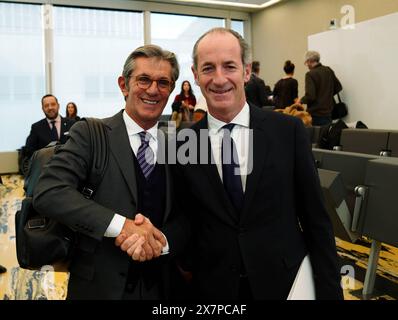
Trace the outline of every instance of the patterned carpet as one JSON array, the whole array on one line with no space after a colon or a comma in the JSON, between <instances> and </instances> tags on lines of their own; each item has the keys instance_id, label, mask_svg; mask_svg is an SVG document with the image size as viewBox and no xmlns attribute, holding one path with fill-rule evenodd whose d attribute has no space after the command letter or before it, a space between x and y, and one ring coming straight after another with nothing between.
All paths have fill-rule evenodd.
<instances>
[{"instance_id":1,"label":"patterned carpet","mask_svg":"<svg viewBox=\"0 0 398 320\"><path fill-rule=\"evenodd\" d=\"M15 234L14 223L15 213L19 208L24 194L22 177L18 175L3 175L2 179L3 183L0 187L0 263L9 270L5 273L0 275L0 300L54 300L65 299L67 292L68 273L52 271L50 267L37 271L23 269L18 266L15 249ZM355 245L336 238L337 248L344 265L352 266L351 270L355 270L355 275L349 273L342 278L345 300L362 300L361 292L371 244L367 239L361 239ZM398 248L383 244L380 255L377 271L376 288L372 300L396 300L398 296Z\"/></svg>"},{"instance_id":2,"label":"patterned carpet","mask_svg":"<svg viewBox=\"0 0 398 320\"><path fill-rule=\"evenodd\" d=\"M20 268L17 261L15 249L15 233L14 224L15 213L19 208L24 194L22 177L17 175L10 175L8 176L2 176L3 185L0 185L0 264L6 267L8 271L4 274L0 274L0 299L7 300L50 300L65 299L68 277L68 273L54 272L48 268L38 271L33 271Z\"/></svg>"}]
</instances>

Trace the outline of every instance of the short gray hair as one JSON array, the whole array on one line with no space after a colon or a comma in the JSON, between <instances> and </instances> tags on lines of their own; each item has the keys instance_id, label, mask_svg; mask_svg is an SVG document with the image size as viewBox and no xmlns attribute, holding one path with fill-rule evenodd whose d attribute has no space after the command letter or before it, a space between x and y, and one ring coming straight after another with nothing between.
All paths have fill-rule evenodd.
<instances>
[{"instance_id":1,"label":"short gray hair","mask_svg":"<svg viewBox=\"0 0 398 320\"><path fill-rule=\"evenodd\" d=\"M315 51L307 51L305 55L305 63L306 61L315 62L320 62L320 56L319 52Z\"/></svg>"},{"instance_id":2,"label":"short gray hair","mask_svg":"<svg viewBox=\"0 0 398 320\"><path fill-rule=\"evenodd\" d=\"M136 67L135 60L140 57L151 58L156 58L160 60L168 61L172 68L171 76L173 82L172 89L174 89L175 83L179 76L179 66L175 53L165 50L158 46L150 44L138 47L129 55L125 62L122 75L125 79L126 87L128 88L128 79L134 71Z\"/></svg>"},{"instance_id":3,"label":"short gray hair","mask_svg":"<svg viewBox=\"0 0 398 320\"><path fill-rule=\"evenodd\" d=\"M197 69L198 57L197 51L198 47L199 44L202 39L209 34L214 33L229 33L233 35L238 41L240 46L241 52L241 60L244 66L251 62L251 56L250 47L248 44L241 35L237 32L233 30L225 28L220 27L216 27L209 30L200 37L196 42L193 48L193 51L192 56L194 68L195 70Z\"/></svg>"}]
</instances>

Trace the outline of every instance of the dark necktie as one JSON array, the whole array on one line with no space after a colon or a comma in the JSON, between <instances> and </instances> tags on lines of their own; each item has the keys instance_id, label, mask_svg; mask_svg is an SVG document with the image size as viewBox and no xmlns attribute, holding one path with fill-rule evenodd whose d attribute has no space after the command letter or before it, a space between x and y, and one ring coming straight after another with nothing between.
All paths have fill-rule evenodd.
<instances>
[{"instance_id":1,"label":"dark necktie","mask_svg":"<svg viewBox=\"0 0 398 320\"><path fill-rule=\"evenodd\" d=\"M59 140L58 135L57 129L55 125L56 121L54 120L52 121L51 122L51 126L52 124L51 131L51 141L57 141Z\"/></svg>"},{"instance_id":2,"label":"dark necktie","mask_svg":"<svg viewBox=\"0 0 398 320\"><path fill-rule=\"evenodd\" d=\"M138 150L137 155L137 159L143 174L147 180L149 176L152 172L155 166L154 163L154 154L152 150L149 146L150 134L144 131L143 131L139 133L139 135L141 140L141 144Z\"/></svg>"},{"instance_id":3,"label":"dark necktie","mask_svg":"<svg viewBox=\"0 0 398 320\"><path fill-rule=\"evenodd\" d=\"M223 182L225 190L226 190L233 205L236 209L239 215L242 209L244 195L239 167L239 161L236 147L234 142L231 136L231 132L235 124L230 123L223 127L224 131L221 150Z\"/></svg>"}]
</instances>

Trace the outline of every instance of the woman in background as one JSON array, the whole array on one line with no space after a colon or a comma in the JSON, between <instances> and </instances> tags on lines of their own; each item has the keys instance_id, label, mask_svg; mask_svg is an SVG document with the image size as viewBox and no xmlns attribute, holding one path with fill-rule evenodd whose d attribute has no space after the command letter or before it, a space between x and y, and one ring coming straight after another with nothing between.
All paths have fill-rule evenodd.
<instances>
[{"instance_id":1,"label":"woman in background","mask_svg":"<svg viewBox=\"0 0 398 320\"><path fill-rule=\"evenodd\" d=\"M79 115L78 117L77 114L77 107L75 103L73 102L69 102L66 107L66 118L73 119L76 121L79 121L80 119Z\"/></svg>"},{"instance_id":2,"label":"woman in background","mask_svg":"<svg viewBox=\"0 0 398 320\"><path fill-rule=\"evenodd\" d=\"M273 92L273 97L274 101L275 109L284 109L285 107L293 105L298 97L298 84L297 80L293 78L295 67L295 65L289 60L285 62L283 69L287 75L276 83Z\"/></svg>"},{"instance_id":3,"label":"woman in background","mask_svg":"<svg viewBox=\"0 0 398 320\"><path fill-rule=\"evenodd\" d=\"M192 121L192 116L196 102L196 98L192 90L191 83L186 80L182 82L181 89L180 93L176 96L173 105L176 106L180 106L178 111L175 107L173 110L172 120L176 121L176 127L179 127L181 121Z\"/></svg>"}]
</instances>

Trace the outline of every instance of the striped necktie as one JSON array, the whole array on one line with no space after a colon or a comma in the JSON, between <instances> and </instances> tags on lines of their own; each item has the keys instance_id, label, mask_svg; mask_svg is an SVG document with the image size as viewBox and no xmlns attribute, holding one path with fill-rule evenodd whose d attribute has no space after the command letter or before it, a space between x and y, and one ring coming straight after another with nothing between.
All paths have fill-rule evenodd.
<instances>
[{"instance_id":1,"label":"striped necktie","mask_svg":"<svg viewBox=\"0 0 398 320\"><path fill-rule=\"evenodd\" d=\"M139 135L141 140L141 144L138 150L137 155L137 159L143 174L147 180L149 176L152 172L155 166L154 161L154 154L152 150L149 146L150 134L144 131L143 131L139 133Z\"/></svg>"}]
</instances>

